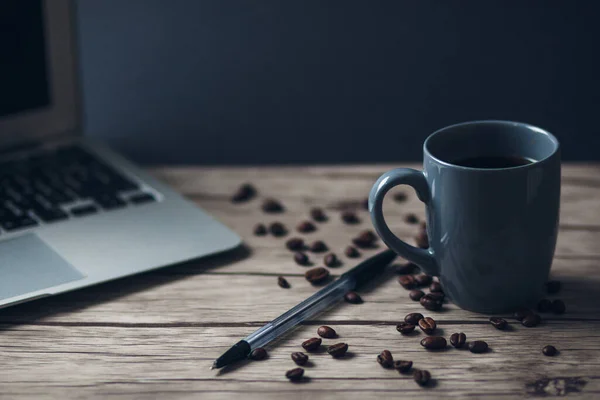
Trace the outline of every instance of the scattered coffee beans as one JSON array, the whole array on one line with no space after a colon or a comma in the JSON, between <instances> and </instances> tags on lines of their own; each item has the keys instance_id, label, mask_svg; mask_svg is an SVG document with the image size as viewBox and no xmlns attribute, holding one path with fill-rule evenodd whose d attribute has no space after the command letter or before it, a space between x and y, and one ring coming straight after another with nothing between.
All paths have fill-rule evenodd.
<instances>
[{"instance_id":1,"label":"scattered coffee beans","mask_svg":"<svg viewBox=\"0 0 600 400\"><path fill-rule=\"evenodd\" d=\"M435 293L441 293L443 292L441 284L438 282L432 282L429 288L430 292Z\"/></svg>"},{"instance_id":2,"label":"scattered coffee beans","mask_svg":"<svg viewBox=\"0 0 600 400\"><path fill-rule=\"evenodd\" d=\"M415 288L417 284L414 277L411 275L401 275L398 279L398 281L402 287L408 290L414 289Z\"/></svg>"},{"instance_id":3,"label":"scattered coffee beans","mask_svg":"<svg viewBox=\"0 0 600 400\"><path fill-rule=\"evenodd\" d=\"M420 290L416 289L418 290L413 290L409 292L409 296L411 300L415 301L419 301L425 294L422 290Z\"/></svg>"},{"instance_id":4,"label":"scattered coffee beans","mask_svg":"<svg viewBox=\"0 0 600 400\"><path fill-rule=\"evenodd\" d=\"M377 236L371 231L367 230L359 234L356 238L352 239L353 242L357 247L362 248L370 248L374 247L375 241L377 240Z\"/></svg>"},{"instance_id":5,"label":"scattered coffee beans","mask_svg":"<svg viewBox=\"0 0 600 400\"><path fill-rule=\"evenodd\" d=\"M412 367L413 363L412 361L404 360L398 360L393 362L393 368L397 370L397 371L401 373L405 373L409 372Z\"/></svg>"},{"instance_id":6,"label":"scattered coffee beans","mask_svg":"<svg viewBox=\"0 0 600 400\"><path fill-rule=\"evenodd\" d=\"M301 365L299 366L305 365L309 358L307 355L301 352L295 352L291 354L292 361L293 360L297 365Z\"/></svg>"},{"instance_id":7,"label":"scattered coffee beans","mask_svg":"<svg viewBox=\"0 0 600 400\"><path fill-rule=\"evenodd\" d=\"M394 198L394 200L398 202L402 202L406 201L407 197L407 195L403 192L399 192L395 194L393 198Z\"/></svg>"},{"instance_id":8,"label":"scattered coffee beans","mask_svg":"<svg viewBox=\"0 0 600 400\"><path fill-rule=\"evenodd\" d=\"M265 236L267 233L267 229L265 225L261 223L258 223L254 228L254 235L259 236Z\"/></svg>"},{"instance_id":9,"label":"scattered coffee beans","mask_svg":"<svg viewBox=\"0 0 600 400\"><path fill-rule=\"evenodd\" d=\"M420 248L425 249L429 248L429 241L427 233L425 230L420 230L414 238L415 244Z\"/></svg>"},{"instance_id":10,"label":"scattered coffee beans","mask_svg":"<svg viewBox=\"0 0 600 400\"><path fill-rule=\"evenodd\" d=\"M313 219L314 220L318 222L323 222L327 220L327 217L323 210L320 208L312 208L310 212L310 214Z\"/></svg>"},{"instance_id":11,"label":"scattered coffee beans","mask_svg":"<svg viewBox=\"0 0 600 400\"><path fill-rule=\"evenodd\" d=\"M482 353L487 351L488 349L488 344L484 341L472 341L474 342L469 342L468 347L469 350L473 353Z\"/></svg>"},{"instance_id":12,"label":"scattered coffee beans","mask_svg":"<svg viewBox=\"0 0 600 400\"><path fill-rule=\"evenodd\" d=\"M447 342L445 338L440 336L429 336L421 340L420 344L425 348L429 350L438 350L443 349L447 347Z\"/></svg>"},{"instance_id":13,"label":"scattered coffee beans","mask_svg":"<svg viewBox=\"0 0 600 400\"><path fill-rule=\"evenodd\" d=\"M408 213L410 214L405 215L404 221L407 223L411 224L415 224L419 222L419 221L418 217L414 214L412 213Z\"/></svg>"},{"instance_id":14,"label":"scattered coffee beans","mask_svg":"<svg viewBox=\"0 0 600 400\"><path fill-rule=\"evenodd\" d=\"M315 231L316 229L315 225L312 222L308 221L304 221L297 226L297 231L301 233L309 233Z\"/></svg>"},{"instance_id":15,"label":"scattered coffee beans","mask_svg":"<svg viewBox=\"0 0 600 400\"><path fill-rule=\"evenodd\" d=\"M465 345L466 341L466 336L465 334L461 332L462 333L453 333L450 337L450 342L453 347L457 348L461 348Z\"/></svg>"},{"instance_id":16,"label":"scattered coffee beans","mask_svg":"<svg viewBox=\"0 0 600 400\"><path fill-rule=\"evenodd\" d=\"M566 307L563 301L558 299L553 301L552 302L552 312L556 314L562 314L566 311Z\"/></svg>"},{"instance_id":17,"label":"scattered coffee beans","mask_svg":"<svg viewBox=\"0 0 600 400\"><path fill-rule=\"evenodd\" d=\"M537 308L538 312L545 313L550 312L552 308L552 303L550 300L546 299L543 299L538 303Z\"/></svg>"},{"instance_id":18,"label":"scattered coffee beans","mask_svg":"<svg viewBox=\"0 0 600 400\"><path fill-rule=\"evenodd\" d=\"M351 291L349 292L347 292L344 297L345 301L352 304L359 304L363 302L361 297L358 293Z\"/></svg>"},{"instance_id":19,"label":"scattered coffee beans","mask_svg":"<svg viewBox=\"0 0 600 400\"><path fill-rule=\"evenodd\" d=\"M418 323L419 326L422 331L427 334L430 335L434 332L437 326L436 321L429 317L425 317L425 318L419 320Z\"/></svg>"},{"instance_id":20,"label":"scattered coffee beans","mask_svg":"<svg viewBox=\"0 0 600 400\"><path fill-rule=\"evenodd\" d=\"M329 278L330 274L328 270L326 268L322 267L318 267L309 270L305 272L305 276L306 280L310 282L312 284L318 284L323 282Z\"/></svg>"},{"instance_id":21,"label":"scattered coffee beans","mask_svg":"<svg viewBox=\"0 0 600 400\"><path fill-rule=\"evenodd\" d=\"M279 213L284 211L284 208L282 204L278 201L274 199L267 199L263 202L262 206L262 210L267 213Z\"/></svg>"},{"instance_id":22,"label":"scattered coffee beans","mask_svg":"<svg viewBox=\"0 0 600 400\"><path fill-rule=\"evenodd\" d=\"M342 221L347 224L356 224L360 222L360 221L356 214L352 211L346 211L342 212L341 217Z\"/></svg>"},{"instance_id":23,"label":"scattered coffee beans","mask_svg":"<svg viewBox=\"0 0 600 400\"><path fill-rule=\"evenodd\" d=\"M404 321L408 323L413 325L417 325L419 321L420 320L424 318L422 314L418 313L410 313L405 316Z\"/></svg>"},{"instance_id":24,"label":"scattered coffee beans","mask_svg":"<svg viewBox=\"0 0 600 400\"><path fill-rule=\"evenodd\" d=\"M337 257L334 253L328 253L324 258L324 264L329 267L334 267L338 265L339 261Z\"/></svg>"},{"instance_id":25,"label":"scattered coffee beans","mask_svg":"<svg viewBox=\"0 0 600 400\"><path fill-rule=\"evenodd\" d=\"M320 346L322 342L322 339L318 338L312 338L307 340L302 343L302 347L307 351L311 352L317 350Z\"/></svg>"},{"instance_id":26,"label":"scattered coffee beans","mask_svg":"<svg viewBox=\"0 0 600 400\"><path fill-rule=\"evenodd\" d=\"M305 245L303 239L299 238L291 238L286 242L286 246L289 250L294 251L298 251L303 249Z\"/></svg>"},{"instance_id":27,"label":"scattered coffee beans","mask_svg":"<svg viewBox=\"0 0 600 400\"><path fill-rule=\"evenodd\" d=\"M516 311L515 311L513 315L515 319L519 321L523 321L523 319L528 315L533 313L528 309L521 309Z\"/></svg>"},{"instance_id":28,"label":"scattered coffee beans","mask_svg":"<svg viewBox=\"0 0 600 400\"><path fill-rule=\"evenodd\" d=\"M321 240L317 240L312 243L309 248L310 250L311 251L316 253L320 252L324 252L328 250L328 248L326 244L322 241Z\"/></svg>"},{"instance_id":29,"label":"scattered coffee beans","mask_svg":"<svg viewBox=\"0 0 600 400\"><path fill-rule=\"evenodd\" d=\"M338 335L336 335L336 331L332 328L328 326L320 326L317 331L318 335L324 338L334 338Z\"/></svg>"},{"instance_id":30,"label":"scattered coffee beans","mask_svg":"<svg viewBox=\"0 0 600 400\"><path fill-rule=\"evenodd\" d=\"M337 344L329 346L327 350L328 354L335 358L342 357L345 355L348 349L348 344L344 343L337 343Z\"/></svg>"},{"instance_id":31,"label":"scattered coffee beans","mask_svg":"<svg viewBox=\"0 0 600 400\"><path fill-rule=\"evenodd\" d=\"M290 284L289 283L283 276L279 276L278 279L278 285L282 288L290 288Z\"/></svg>"},{"instance_id":32,"label":"scattered coffee beans","mask_svg":"<svg viewBox=\"0 0 600 400\"><path fill-rule=\"evenodd\" d=\"M415 382L421 386L426 386L429 382L431 378L429 371L425 370L416 370L413 374L413 378Z\"/></svg>"},{"instance_id":33,"label":"scattered coffee beans","mask_svg":"<svg viewBox=\"0 0 600 400\"><path fill-rule=\"evenodd\" d=\"M251 184L248 183L241 185L231 199L232 203L238 203L247 201L252 199L256 194L256 189Z\"/></svg>"},{"instance_id":34,"label":"scattered coffee beans","mask_svg":"<svg viewBox=\"0 0 600 400\"><path fill-rule=\"evenodd\" d=\"M548 294L555 294L559 292L561 288L561 284L560 281L552 280L553 281L548 281L546 284L546 290Z\"/></svg>"},{"instance_id":35,"label":"scattered coffee beans","mask_svg":"<svg viewBox=\"0 0 600 400\"><path fill-rule=\"evenodd\" d=\"M306 254L301 252L298 252L294 254L294 260L298 265L305 266L309 264L309 260L307 255Z\"/></svg>"},{"instance_id":36,"label":"scattered coffee beans","mask_svg":"<svg viewBox=\"0 0 600 400\"><path fill-rule=\"evenodd\" d=\"M418 286L423 287L428 286L432 284L432 277L426 274L418 274L420 275L416 275L414 278Z\"/></svg>"},{"instance_id":37,"label":"scattered coffee beans","mask_svg":"<svg viewBox=\"0 0 600 400\"><path fill-rule=\"evenodd\" d=\"M539 315L534 313L529 313L531 314L528 314L523 318L521 322L523 326L528 327L534 327L538 325L541 321L541 319Z\"/></svg>"},{"instance_id":38,"label":"scattered coffee beans","mask_svg":"<svg viewBox=\"0 0 600 400\"><path fill-rule=\"evenodd\" d=\"M382 367L387 368L392 368L393 366L393 358L391 352L388 350L383 350L377 357L377 361Z\"/></svg>"},{"instance_id":39,"label":"scattered coffee beans","mask_svg":"<svg viewBox=\"0 0 600 400\"><path fill-rule=\"evenodd\" d=\"M421 305L426 309L432 311L438 311L442 308L443 304L443 300L436 296L432 296L433 294L434 293L429 293L424 296L419 300Z\"/></svg>"},{"instance_id":40,"label":"scattered coffee beans","mask_svg":"<svg viewBox=\"0 0 600 400\"><path fill-rule=\"evenodd\" d=\"M394 265L395 271L398 275L407 275L412 273L418 268L415 263L407 262L409 263L402 264L398 264Z\"/></svg>"},{"instance_id":41,"label":"scattered coffee beans","mask_svg":"<svg viewBox=\"0 0 600 400\"><path fill-rule=\"evenodd\" d=\"M249 358L256 361L265 359L267 355L267 353L265 349L260 347L255 349L250 353L250 354Z\"/></svg>"},{"instance_id":42,"label":"scattered coffee beans","mask_svg":"<svg viewBox=\"0 0 600 400\"><path fill-rule=\"evenodd\" d=\"M269 230L272 235L278 237L284 236L288 233L286 228L282 223L278 222L274 222L269 226Z\"/></svg>"},{"instance_id":43,"label":"scattered coffee beans","mask_svg":"<svg viewBox=\"0 0 600 400\"><path fill-rule=\"evenodd\" d=\"M404 322L400 322L396 327L397 331L403 334L408 334L414 331L415 327L415 325L410 323Z\"/></svg>"},{"instance_id":44,"label":"scattered coffee beans","mask_svg":"<svg viewBox=\"0 0 600 400\"><path fill-rule=\"evenodd\" d=\"M496 329L501 330L505 329L507 326L507 322L505 319L498 317L491 317L489 320L490 322Z\"/></svg>"},{"instance_id":45,"label":"scattered coffee beans","mask_svg":"<svg viewBox=\"0 0 600 400\"><path fill-rule=\"evenodd\" d=\"M554 346L550 345L546 345L542 350L543 354L547 356L553 356L557 354L557 350Z\"/></svg>"},{"instance_id":46,"label":"scattered coffee beans","mask_svg":"<svg viewBox=\"0 0 600 400\"><path fill-rule=\"evenodd\" d=\"M285 375L287 379L294 382L299 381L303 378L304 370L303 368L294 368L294 369L287 371Z\"/></svg>"},{"instance_id":47,"label":"scattered coffee beans","mask_svg":"<svg viewBox=\"0 0 600 400\"><path fill-rule=\"evenodd\" d=\"M360 252L355 248L351 246L348 246L345 250L344 252L347 257L351 258L355 258L360 257Z\"/></svg>"}]
</instances>

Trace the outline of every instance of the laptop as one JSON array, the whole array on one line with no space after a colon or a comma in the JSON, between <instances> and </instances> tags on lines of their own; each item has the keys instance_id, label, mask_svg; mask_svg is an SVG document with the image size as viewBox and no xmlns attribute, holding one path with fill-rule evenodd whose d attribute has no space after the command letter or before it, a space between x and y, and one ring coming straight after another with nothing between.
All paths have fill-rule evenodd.
<instances>
[{"instance_id":1,"label":"laptop","mask_svg":"<svg viewBox=\"0 0 600 400\"><path fill-rule=\"evenodd\" d=\"M81 135L75 46L72 3L68 0L5 0L0 3L0 307L78 289L110 280L233 249L241 243L239 236L171 189L103 145L84 139Z\"/></svg>"}]
</instances>

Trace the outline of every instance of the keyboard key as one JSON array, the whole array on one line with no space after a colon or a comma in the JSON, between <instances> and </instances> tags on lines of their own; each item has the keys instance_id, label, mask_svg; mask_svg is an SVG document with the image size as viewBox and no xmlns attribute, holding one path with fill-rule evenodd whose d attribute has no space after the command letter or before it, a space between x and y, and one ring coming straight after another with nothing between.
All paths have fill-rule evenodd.
<instances>
[{"instance_id":1,"label":"keyboard key","mask_svg":"<svg viewBox=\"0 0 600 400\"><path fill-rule=\"evenodd\" d=\"M124 201L115 196L111 194L101 194L94 197L92 199L104 209L109 210L123 207L127 204Z\"/></svg>"},{"instance_id":2,"label":"keyboard key","mask_svg":"<svg viewBox=\"0 0 600 400\"><path fill-rule=\"evenodd\" d=\"M0 226L6 231L10 231L32 227L38 225L37 221L36 221L30 217L26 216L21 216L23 217L18 217L12 220L5 220L0 222Z\"/></svg>"},{"instance_id":3,"label":"keyboard key","mask_svg":"<svg viewBox=\"0 0 600 400\"><path fill-rule=\"evenodd\" d=\"M70 209L70 213L74 216L80 217L96 213L98 210L96 206L92 205L81 205L83 206L78 206Z\"/></svg>"},{"instance_id":4,"label":"keyboard key","mask_svg":"<svg viewBox=\"0 0 600 400\"><path fill-rule=\"evenodd\" d=\"M129 201L134 204L140 204L145 203L157 201L156 200L151 194L145 193L140 193L129 197Z\"/></svg>"},{"instance_id":5,"label":"keyboard key","mask_svg":"<svg viewBox=\"0 0 600 400\"><path fill-rule=\"evenodd\" d=\"M62 210L57 208L53 208L51 209L39 209L34 211L35 215L39 217L42 221L47 222L54 222L67 219L69 215Z\"/></svg>"}]
</instances>

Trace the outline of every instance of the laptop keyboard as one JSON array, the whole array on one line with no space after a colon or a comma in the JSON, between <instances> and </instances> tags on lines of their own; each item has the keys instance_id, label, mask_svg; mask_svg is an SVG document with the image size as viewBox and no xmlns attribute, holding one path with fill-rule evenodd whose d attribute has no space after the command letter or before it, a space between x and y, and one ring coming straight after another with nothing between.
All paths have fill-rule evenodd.
<instances>
[{"instance_id":1,"label":"laptop keyboard","mask_svg":"<svg viewBox=\"0 0 600 400\"><path fill-rule=\"evenodd\" d=\"M101 211L110 211L133 205L157 201L153 194L141 190L139 184L130 180L92 154L77 146L70 146L57 149L14 161L0 162L0 230L10 232L15 230L35 227L43 223L51 223L93 215Z\"/></svg>"}]
</instances>

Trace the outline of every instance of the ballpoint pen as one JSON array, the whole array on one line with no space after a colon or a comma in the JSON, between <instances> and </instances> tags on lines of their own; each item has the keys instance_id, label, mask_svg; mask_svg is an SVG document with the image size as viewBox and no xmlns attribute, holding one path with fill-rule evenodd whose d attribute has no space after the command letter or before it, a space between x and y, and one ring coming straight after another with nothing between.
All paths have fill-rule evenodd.
<instances>
[{"instance_id":1,"label":"ballpoint pen","mask_svg":"<svg viewBox=\"0 0 600 400\"><path fill-rule=\"evenodd\" d=\"M215 361L211 369L223 367L246 358L255 349L263 346L280 336L303 321L326 309L334 303L340 300L349 291L354 290L367 282L380 273L397 255L391 250L386 250L371 257L345 273L336 280L280 316L268 323L234 345Z\"/></svg>"}]
</instances>

